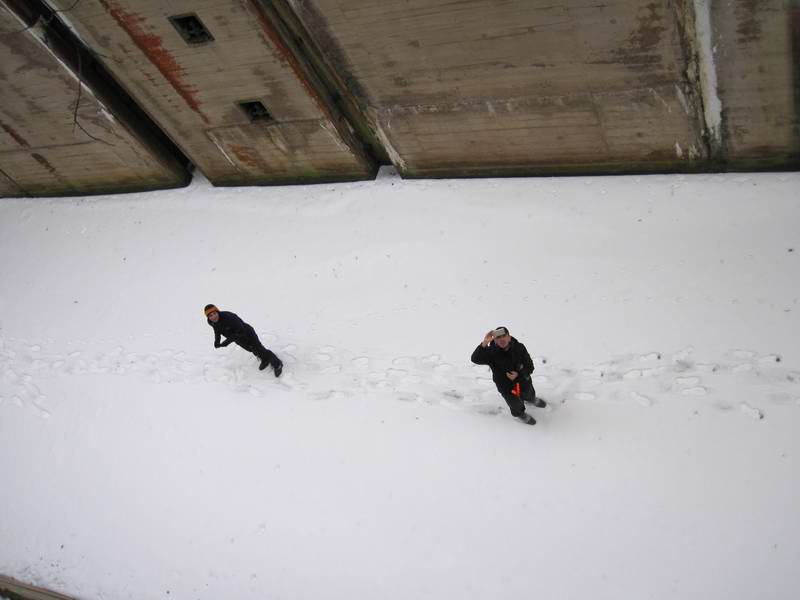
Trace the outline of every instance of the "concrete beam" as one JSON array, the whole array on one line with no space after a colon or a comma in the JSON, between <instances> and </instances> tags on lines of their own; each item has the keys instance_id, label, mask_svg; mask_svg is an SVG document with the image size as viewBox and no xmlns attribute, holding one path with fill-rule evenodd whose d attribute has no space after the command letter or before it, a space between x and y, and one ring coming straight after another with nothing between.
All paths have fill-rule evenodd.
<instances>
[{"instance_id":1,"label":"concrete beam","mask_svg":"<svg viewBox=\"0 0 800 600\"><path fill-rule=\"evenodd\" d=\"M520 0L486 1L415 0L387 5L377 0L295 0L292 4L319 48L330 60L373 123L396 167L406 176L451 176L491 174L542 174L556 172L611 172L688 171L704 169L709 152L705 137L701 102L697 101L689 71L690 54L685 43L686 8L681 0L631 0L594 4L570 0L548 4Z\"/></svg>"},{"instance_id":2,"label":"concrete beam","mask_svg":"<svg viewBox=\"0 0 800 600\"><path fill-rule=\"evenodd\" d=\"M378 168L280 29L263 5L255 0L137 0L83 0L69 12L69 20L82 39L96 51L105 64L168 135L215 185L234 185L314 182L371 178ZM204 43L188 43L170 19L189 15L199 20L213 39ZM260 103L268 117L253 121L239 104L243 102ZM50 0L62 9L73 4L72 0Z\"/></svg>"},{"instance_id":3,"label":"concrete beam","mask_svg":"<svg viewBox=\"0 0 800 600\"><path fill-rule=\"evenodd\" d=\"M712 2L711 7L713 33L721 109L723 157L729 167L738 169L789 168L797 169L800 165L800 7L797 2L782 0L761 0L732 3Z\"/></svg>"},{"instance_id":4,"label":"concrete beam","mask_svg":"<svg viewBox=\"0 0 800 600\"><path fill-rule=\"evenodd\" d=\"M48 8L36 1L0 0L0 126L0 196L42 196L122 192L183 186L190 180L185 161L158 129L137 111L124 93L107 78L91 56Z\"/></svg>"},{"instance_id":5,"label":"concrete beam","mask_svg":"<svg viewBox=\"0 0 800 600\"><path fill-rule=\"evenodd\" d=\"M0 596L4 596L10 600L76 600L69 596L43 588L22 582L6 576L0 575Z\"/></svg>"}]
</instances>

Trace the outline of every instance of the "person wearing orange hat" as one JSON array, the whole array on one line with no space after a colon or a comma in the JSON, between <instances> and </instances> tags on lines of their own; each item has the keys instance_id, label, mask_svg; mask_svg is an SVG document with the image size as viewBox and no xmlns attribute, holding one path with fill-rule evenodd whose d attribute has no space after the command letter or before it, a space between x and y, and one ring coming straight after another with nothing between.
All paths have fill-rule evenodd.
<instances>
[{"instance_id":1,"label":"person wearing orange hat","mask_svg":"<svg viewBox=\"0 0 800 600\"><path fill-rule=\"evenodd\" d=\"M509 407L512 415L531 425L536 424L536 420L525 412L525 402L531 403L535 407L542 408L546 406L545 401L536 397L531 378L534 367L532 360L525 346L510 334L506 327L497 327L486 334L480 345L476 348L471 357L472 363L490 366L495 385Z\"/></svg>"},{"instance_id":2,"label":"person wearing orange hat","mask_svg":"<svg viewBox=\"0 0 800 600\"><path fill-rule=\"evenodd\" d=\"M272 366L276 377L282 374L283 363L273 352L262 345L253 327L245 322L233 312L221 311L213 304L209 304L204 307L204 311L208 324L213 328L215 336L214 347L218 348L228 346L232 341L260 359L259 370L263 370L268 366ZM221 341L223 335L226 339Z\"/></svg>"}]
</instances>

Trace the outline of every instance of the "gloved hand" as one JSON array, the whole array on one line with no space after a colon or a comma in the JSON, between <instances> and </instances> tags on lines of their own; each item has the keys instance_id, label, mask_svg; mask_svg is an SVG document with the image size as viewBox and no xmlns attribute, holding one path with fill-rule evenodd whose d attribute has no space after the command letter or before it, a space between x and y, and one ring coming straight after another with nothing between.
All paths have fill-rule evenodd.
<instances>
[{"instance_id":1,"label":"gloved hand","mask_svg":"<svg viewBox=\"0 0 800 600\"><path fill-rule=\"evenodd\" d=\"M214 344L214 348L220 348L221 346L221 344L215 341Z\"/></svg>"},{"instance_id":2,"label":"gloved hand","mask_svg":"<svg viewBox=\"0 0 800 600\"><path fill-rule=\"evenodd\" d=\"M221 347L225 347L229 345L234 340L228 339L227 339L220 344Z\"/></svg>"}]
</instances>

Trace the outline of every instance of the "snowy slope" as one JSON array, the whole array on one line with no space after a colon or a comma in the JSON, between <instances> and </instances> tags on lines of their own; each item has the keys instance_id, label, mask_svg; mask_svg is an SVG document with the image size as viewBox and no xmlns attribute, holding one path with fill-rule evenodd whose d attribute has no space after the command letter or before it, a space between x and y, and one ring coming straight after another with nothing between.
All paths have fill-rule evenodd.
<instances>
[{"instance_id":1,"label":"snowy slope","mask_svg":"<svg viewBox=\"0 0 800 600\"><path fill-rule=\"evenodd\" d=\"M110 197L0 201L0 572L86 598L532 598L795 598L800 585L800 480L800 210L798 174L426 181L402 181L385 170L376 182L300 187L215 189L202 179L183 190ZM551 403L531 429L510 417L485 368L471 365L468 357L488 329L503 324L533 352L537 393ZM256 369L256 359L234 346L217 350L201 309L209 301L240 314L287 363L282 379Z\"/></svg>"}]
</instances>

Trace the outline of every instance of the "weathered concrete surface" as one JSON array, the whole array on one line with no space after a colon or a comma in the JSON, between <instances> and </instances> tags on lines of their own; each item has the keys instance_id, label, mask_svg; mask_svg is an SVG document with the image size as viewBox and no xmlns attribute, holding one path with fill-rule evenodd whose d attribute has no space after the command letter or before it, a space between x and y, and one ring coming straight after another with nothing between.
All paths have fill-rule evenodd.
<instances>
[{"instance_id":1,"label":"weathered concrete surface","mask_svg":"<svg viewBox=\"0 0 800 600\"><path fill-rule=\"evenodd\" d=\"M47 0L153 121L216 185L288 183L361 179L373 176L377 164L391 160L406 177L469 176L799 168L800 156L800 1L791 0L618 0L597 2L524 0L136 0ZM0 36L6 80L12 113L0 113L0 195L85 191L72 180L88 181L90 167L109 175L108 186L119 191L164 182L141 175L136 160L148 161L147 142L139 145L134 161L118 156L131 169L116 169L112 153L91 159L96 141L73 129L68 109L69 69L48 68L46 59L26 58L41 75L35 82L19 61L37 39L29 34ZM195 13L216 39L206 45L188 46L167 17ZM79 119L100 137L115 129L88 93L80 101ZM23 107L37 117L32 127L59 138L39 140L18 126L22 87L32 84L35 97ZM261 101L275 119L251 123L237 102ZM62 135L45 123L43 114L61 121ZM64 129L69 128L73 150L64 149ZM0 0L21 7L24 0Z\"/></svg>"},{"instance_id":2,"label":"weathered concrete surface","mask_svg":"<svg viewBox=\"0 0 800 600\"><path fill-rule=\"evenodd\" d=\"M83 85L78 106L78 77L58 55L59 40L49 31L48 46L43 42L44 30L39 24L27 29L5 1L0 2L0 64L0 196L37 196L132 191L181 186L188 182L188 172L175 159L147 142L140 133L132 130L109 110L88 85ZM75 125L75 115L83 129Z\"/></svg>"},{"instance_id":3,"label":"weathered concrete surface","mask_svg":"<svg viewBox=\"0 0 800 600\"><path fill-rule=\"evenodd\" d=\"M290 2L322 50L375 121L393 161L406 176L468 175L560 172L690 170L701 168L708 153L702 117L702 106L688 74L692 53L685 36L692 8L680 0L628 0L588 3L576 0L546 2L539 0L412 0L390 3L379 0L294 0Z\"/></svg>"},{"instance_id":4,"label":"weathered concrete surface","mask_svg":"<svg viewBox=\"0 0 800 600\"><path fill-rule=\"evenodd\" d=\"M263 10L249 0L183 0L168 2L156 0L83 0L67 16L86 43L104 56L100 58L151 116L195 164L215 184L244 184L361 179L373 176L376 167L308 76ZM189 46L170 23L167 17L195 12L215 39L206 45ZM275 119L271 122L250 122L237 102L260 100ZM53 3L64 9L72 5L74 0L58 0Z\"/></svg>"},{"instance_id":5,"label":"weathered concrete surface","mask_svg":"<svg viewBox=\"0 0 800 600\"><path fill-rule=\"evenodd\" d=\"M9 600L74 600L73 598L50 590L28 584L12 578L0 575L0 596L9 598Z\"/></svg>"},{"instance_id":6,"label":"weathered concrete surface","mask_svg":"<svg viewBox=\"0 0 800 600\"><path fill-rule=\"evenodd\" d=\"M715 2L711 5L720 99L722 106L723 147L724 157L729 165L745 169L764 167L800 167L800 4L795 0L741 0L734 2Z\"/></svg>"}]
</instances>

